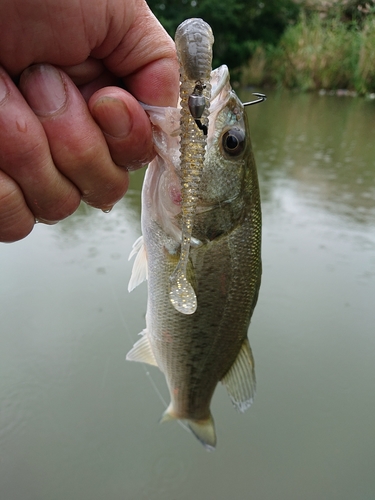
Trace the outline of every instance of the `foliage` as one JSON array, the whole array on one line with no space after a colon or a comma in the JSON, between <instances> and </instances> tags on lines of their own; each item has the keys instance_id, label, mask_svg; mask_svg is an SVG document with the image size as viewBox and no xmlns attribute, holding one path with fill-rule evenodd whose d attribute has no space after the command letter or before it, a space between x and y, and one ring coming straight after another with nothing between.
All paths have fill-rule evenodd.
<instances>
[{"instance_id":1,"label":"foliage","mask_svg":"<svg viewBox=\"0 0 375 500\"><path fill-rule=\"evenodd\" d=\"M353 79L358 61L359 41L359 33L355 28L350 29L336 17L327 19L323 19L316 13L309 17L303 15L299 23L285 31L280 44L281 56L278 62L280 69L280 76L284 84L289 87L295 87L307 90L326 88L332 89L353 87L354 83Z\"/></svg>"},{"instance_id":2,"label":"foliage","mask_svg":"<svg viewBox=\"0 0 375 500\"><path fill-rule=\"evenodd\" d=\"M276 44L287 25L298 17L299 7L291 0L234 0L148 0L149 6L168 32L173 38L177 26L184 20L191 17L199 17L209 23L213 30L215 38L214 51L214 67L226 63L232 70L242 65L248 60L254 49L254 41L261 42L265 44Z\"/></svg>"},{"instance_id":3,"label":"foliage","mask_svg":"<svg viewBox=\"0 0 375 500\"><path fill-rule=\"evenodd\" d=\"M360 34L360 46L357 75L357 90L362 93L371 92L375 92L375 53L374 49L375 45L375 17L371 16L365 21L364 26Z\"/></svg>"},{"instance_id":4,"label":"foliage","mask_svg":"<svg viewBox=\"0 0 375 500\"><path fill-rule=\"evenodd\" d=\"M375 0L365 3L357 0L314 2L316 9L312 9L312 0L301 13L299 21L285 30L277 46L261 45L257 48L242 74L241 84L277 84L306 91L320 89L341 89L354 90L361 94L375 93Z\"/></svg>"},{"instance_id":5,"label":"foliage","mask_svg":"<svg viewBox=\"0 0 375 500\"><path fill-rule=\"evenodd\" d=\"M312 11L313 12L319 12L322 17L340 17L343 22L347 22L349 21L354 22L361 26L368 14L374 13L375 4L375 0L304 0L303 5L306 12Z\"/></svg>"},{"instance_id":6,"label":"foliage","mask_svg":"<svg viewBox=\"0 0 375 500\"><path fill-rule=\"evenodd\" d=\"M375 91L375 0L190 0L148 0L149 6L172 37L178 25L185 19L192 17L201 17L211 25L215 37L213 65L227 64L231 71L232 77L240 81L242 85L256 85L277 84L302 90L327 89L351 89L363 94Z\"/></svg>"}]
</instances>

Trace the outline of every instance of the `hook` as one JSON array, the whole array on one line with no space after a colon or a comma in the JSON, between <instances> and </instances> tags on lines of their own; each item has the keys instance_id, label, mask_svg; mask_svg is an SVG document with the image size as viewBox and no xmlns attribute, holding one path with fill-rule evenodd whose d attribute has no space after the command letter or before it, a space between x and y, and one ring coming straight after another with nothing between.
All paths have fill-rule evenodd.
<instances>
[{"instance_id":1,"label":"hook","mask_svg":"<svg viewBox=\"0 0 375 500\"><path fill-rule=\"evenodd\" d=\"M244 107L247 106L259 103L264 101L268 98L267 97L265 94L257 93L253 93L253 95L259 97L259 98L253 101L248 102L244 103L243 104Z\"/></svg>"}]
</instances>

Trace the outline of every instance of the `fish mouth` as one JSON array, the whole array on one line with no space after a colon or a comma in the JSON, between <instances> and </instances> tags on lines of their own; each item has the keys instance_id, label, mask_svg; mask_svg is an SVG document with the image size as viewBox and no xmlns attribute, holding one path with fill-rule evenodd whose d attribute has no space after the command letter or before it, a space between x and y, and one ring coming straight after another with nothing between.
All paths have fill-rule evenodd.
<instances>
[{"instance_id":1,"label":"fish mouth","mask_svg":"<svg viewBox=\"0 0 375 500\"><path fill-rule=\"evenodd\" d=\"M210 110L210 114L217 112L217 108L220 107L221 110L226 104L232 94L232 91L230 83L230 76L228 67L226 65L222 65L211 72L211 77L210 81L212 86L211 91Z\"/></svg>"}]
</instances>

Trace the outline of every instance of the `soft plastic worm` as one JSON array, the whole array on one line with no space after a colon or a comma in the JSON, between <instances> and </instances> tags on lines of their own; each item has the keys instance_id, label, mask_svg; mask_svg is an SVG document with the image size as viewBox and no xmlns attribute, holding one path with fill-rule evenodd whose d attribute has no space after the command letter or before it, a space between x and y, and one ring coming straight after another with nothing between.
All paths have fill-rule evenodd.
<instances>
[{"instance_id":1,"label":"soft plastic worm","mask_svg":"<svg viewBox=\"0 0 375 500\"><path fill-rule=\"evenodd\" d=\"M193 314L197 307L197 300L194 290L186 276L193 225L199 192L200 181L203 168L207 139L208 119L211 89L210 78L212 67L212 46L214 39L210 26L201 19L188 19L177 28L175 36L176 47L180 65L181 83L180 87L181 113L180 125L181 133L180 151L181 173L181 219L182 237L179 263L170 278L170 299L174 307L180 312L186 314ZM203 106L192 107L191 102L196 98L203 100Z\"/></svg>"}]
</instances>

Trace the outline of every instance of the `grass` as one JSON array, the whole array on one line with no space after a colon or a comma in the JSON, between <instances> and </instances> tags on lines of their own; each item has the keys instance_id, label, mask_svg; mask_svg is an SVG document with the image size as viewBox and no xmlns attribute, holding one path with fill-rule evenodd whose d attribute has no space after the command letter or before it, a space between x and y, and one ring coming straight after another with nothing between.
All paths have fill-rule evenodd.
<instances>
[{"instance_id":1,"label":"grass","mask_svg":"<svg viewBox=\"0 0 375 500\"><path fill-rule=\"evenodd\" d=\"M375 92L375 17L374 13L367 16L361 24L353 22L343 22L339 14L325 17L316 12L308 15L304 10L299 20L296 24L287 28L279 43L276 47L257 46L249 63L242 73L242 85L256 85L269 83L307 91L322 89L343 89L354 90L361 94Z\"/></svg>"}]
</instances>

